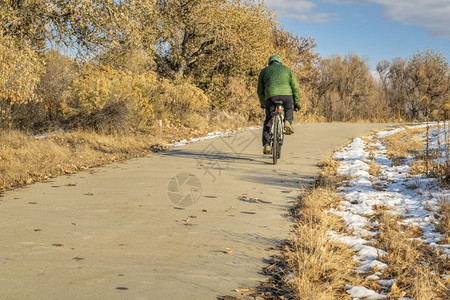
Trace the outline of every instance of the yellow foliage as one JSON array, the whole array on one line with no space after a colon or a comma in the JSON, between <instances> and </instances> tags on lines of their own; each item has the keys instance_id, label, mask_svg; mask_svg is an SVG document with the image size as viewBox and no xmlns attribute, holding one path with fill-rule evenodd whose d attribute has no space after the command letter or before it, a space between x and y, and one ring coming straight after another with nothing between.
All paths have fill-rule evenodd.
<instances>
[{"instance_id":1,"label":"yellow foliage","mask_svg":"<svg viewBox=\"0 0 450 300\"><path fill-rule=\"evenodd\" d=\"M62 108L63 116L75 126L107 130L130 129L148 129L154 125L156 118L190 127L193 123L189 121L193 113L205 111L210 105L209 100L202 90L186 82L182 82L178 84L166 79L158 79L156 73L150 72L139 74L132 73L128 71L114 70L103 65L98 69L90 67L75 81L63 97Z\"/></svg>"},{"instance_id":2,"label":"yellow foliage","mask_svg":"<svg viewBox=\"0 0 450 300\"><path fill-rule=\"evenodd\" d=\"M137 16L148 17L147 12L153 8L154 0L125 1L105 0L82 0L60 1L36 0L19 1L13 0L1 0L0 5L0 28L5 28L5 33L10 36L21 37L37 49L41 50L47 47L48 43L70 45L73 49L98 50L98 46L108 46L125 37L135 37L136 27L141 26L142 20Z\"/></svg>"},{"instance_id":3,"label":"yellow foliage","mask_svg":"<svg viewBox=\"0 0 450 300\"><path fill-rule=\"evenodd\" d=\"M262 119L264 114L260 106L256 92L254 88L250 88L246 78L243 76L229 78L228 82L225 87L227 92L225 102L222 107L227 111L234 112L247 117L247 121L253 122Z\"/></svg>"},{"instance_id":4,"label":"yellow foliage","mask_svg":"<svg viewBox=\"0 0 450 300\"><path fill-rule=\"evenodd\" d=\"M23 103L34 98L34 89L39 79L39 74L42 69L39 59L35 52L30 48L25 45L19 46L16 41L0 32L0 99L7 99L12 103Z\"/></svg>"},{"instance_id":5,"label":"yellow foliage","mask_svg":"<svg viewBox=\"0 0 450 300\"><path fill-rule=\"evenodd\" d=\"M78 73L79 65L74 60L67 56L63 55L59 52L55 50L50 50L40 54L45 64L45 71L42 75L37 89L37 93L42 100L43 108L44 109L43 114L50 122L57 122L60 118L60 108L62 95L79 75Z\"/></svg>"},{"instance_id":6,"label":"yellow foliage","mask_svg":"<svg viewBox=\"0 0 450 300\"><path fill-rule=\"evenodd\" d=\"M162 93L164 94L160 100L163 103L175 113L183 113L191 111L197 111L205 109L209 107L209 100L203 92L202 90L189 83L183 82L175 85L172 81L166 80L162 80Z\"/></svg>"},{"instance_id":7,"label":"yellow foliage","mask_svg":"<svg viewBox=\"0 0 450 300\"><path fill-rule=\"evenodd\" d=\"M271 53L270 37L272 29L275 25L273 15L263 6L259 0L251 1L229 0L197 0L184 3L181 1L169 0L161 2L156 6L158 27L157 40L154 54L159 67L164 75L172 78L177 77L192 76L199 83L209 84L216 75L237 75L248 74L252 72L256 75Z\"/></svg>"},{"instance_id":8,"label":"yellow foliage","mask_svg":"<svg viewBox=\"0 0 450 300\"><path fill-rule=\"evenodd\" d=\"M20 105L28 102L38 100L34 90L39 80L39 76L42 70L42 65L38 56L33 49L24 44L19 42L8 36L5 36L0 30L0 127L11 127L12 107L15 105Z\"/></svg>"},{"instance_id":9,"label":"yellow foliage","mask_svg":"<svg viewBox=\"0 0 450 300\"><path fill-rule=\"evenodd\" d=\"M205 126L204 122L208 120L208 114L206 113L210 106L210 100L204 93L202 90L191 84L183 81L178 82L174 82L166 79L162 79L158 88L159 93L153 98L152 103L155 108L156 115L166 123L184 127L195 128Z\"/></svg>"},{"instance_id":10,"label":"yellow foliage","mask_svg":"<svg viewBox=\"0 0 450 300\"><path fill-rule=\"evenodd\" d=\"M144 129L150 126L153 116L153 110L148 97L146 97L146 89L153 87L157 81L155 73L149 73L137 75L130 72L113 70L107 67L103 67L96 69L92 67L88 67L86 71L75 81L63 97L62 108L63 115L75 125L82 127L93 127L98 129L105 125L110 129Z\"/></svg>"}]
</instances>

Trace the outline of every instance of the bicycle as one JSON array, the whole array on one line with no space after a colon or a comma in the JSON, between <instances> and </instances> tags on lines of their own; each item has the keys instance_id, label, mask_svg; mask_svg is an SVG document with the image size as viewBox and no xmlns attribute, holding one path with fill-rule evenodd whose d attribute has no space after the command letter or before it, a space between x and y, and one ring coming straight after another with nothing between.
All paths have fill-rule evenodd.
<instances>
[{"instance_id":1,"label":"bicycle","mask_svg":"<svg viewBox=\"0 0 450 300\"><path fill-rule=\"evenodd\" d=\"M270 140L271 144L273 160L273 164L276 164L281 155L281 148L283 144L284 138L284 127L283 125L284 121L284 117L282 112L283 110L283 101L274 101L276 108L274 112L272 113L271 136Z\"/></svg>"}]
</instances>

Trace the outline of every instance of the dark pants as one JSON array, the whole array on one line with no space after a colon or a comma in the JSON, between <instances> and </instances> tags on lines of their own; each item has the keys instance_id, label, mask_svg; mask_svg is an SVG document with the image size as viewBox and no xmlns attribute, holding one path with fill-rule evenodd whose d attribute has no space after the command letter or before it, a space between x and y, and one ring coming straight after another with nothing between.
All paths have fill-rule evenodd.
<instances>
[{"instance_id":1,"label":"dark pants","mask_svg":"<svg viewBox=\"0 0 450 300\"><path fill-rule=\"evenodd\" d=\"M293 118L293 95L285 95L283 96L275 96L266 100L265 103L265 109L266 117L264 122L262 140L263 146L270 144L270 133L272 114L275 110L276 106L273 101L283 101L283 104L285 120L292 124Z\"/></svg>"}]
</instances>

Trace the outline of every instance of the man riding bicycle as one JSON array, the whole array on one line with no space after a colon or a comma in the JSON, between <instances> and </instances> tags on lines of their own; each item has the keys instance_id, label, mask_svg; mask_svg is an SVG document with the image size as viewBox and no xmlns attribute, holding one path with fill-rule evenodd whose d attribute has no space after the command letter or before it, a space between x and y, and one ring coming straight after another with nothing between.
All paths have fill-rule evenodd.
<instances>
[{"instance_id":1,"label":"man riding bicycle","mask_svg":"<svg viewBox=\"0 0 450 300\"><path fill-rule=\"evenodd\" d=\"M270 131L272 115L276 108L274 101L282 101L285 114L285 122L284 126L285 134L293 134L294 132L292 127L293 115L293 110L297 111L300 110L299 87L296 77L292 70L282 64L280 57L276 55L269 57L268 66L263 69L259 75L257 90L259 100L261 104L261 108L265 108L266 117L264 123L262 140L264 149L263 150L263 154L271 154L270 137Z\"/></svg>"}]
</instances>

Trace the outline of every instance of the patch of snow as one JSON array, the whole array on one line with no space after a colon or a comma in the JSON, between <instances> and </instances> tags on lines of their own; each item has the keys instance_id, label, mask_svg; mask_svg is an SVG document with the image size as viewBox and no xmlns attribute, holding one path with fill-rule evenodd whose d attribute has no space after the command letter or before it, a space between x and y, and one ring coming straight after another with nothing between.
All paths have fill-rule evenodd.
<instances>
[{"instance_id":1,"label":"patch of snow","mask_svg":"<svg viewBox=\"0 0 450 300\"><path fill-rule=\"evenodd\" d=\"M188 144L207 140L225 136L236 131L228 130L227 130L224 132L217 131L208 133L207 135L203 137L199 137L195 138L185 139L178 141L173 140L172 143L168 144L168 146L177 147L183 146Z\"/></svg>"},{"instance_id":2,"label":"patch of snow","mask_svg":"<svg viewBox=\"0 0 450 300\"><path fill-rule=\"evenodd\" d=\"M368 276L364 279L373 280L379 280L380 277L377 275L373 274Z\"/></svg>"},{"instance_id":3,"label":"patch of snow","mask_svg":"<svg viewBox=\"0 0 450 300\"><path fill-rule=\"evenodd\" d=\"M186 145L192 143L208 140L217 138L229 135L229 134L237 132L243 130L255 130L263 128L260 126L250 126L252 127L247 127L244 129L231 130L227 129L227 130L223 132L219 131L209 132L206 136L187 139L185 139L178 141L172 140L170 144L167 145L173 147L178 147Z\"/></svg>"},{"instance_id":4,"label":"patch of snow","mask_svg":"<svg viewBox=\"0 0 450 300\"><path fill-rule=\"evenodd\" d=\"M351 286L347 285L346 287L347 293L349 293L351 298L355 298L362 299L360 298L375 299L386 299L386 296L379 294L374 291L361 286Z\"/></svg>"},{"instance_id":5,"label":"patch of snow","mask_svg":"<svg viewBox=\"0 0 450 300\"><path fill-rule=\"evenodd\" d=\"M395 280L391 279L387 280L378 280L378 283L383 286L391 288L390 287L394 284Z\"/></svg>"},{"instance_id":6,"label":"patch of snow","mask_svg":"<svg viewBox=\"0 0 450 300\"><path fill-rule=\"evenodd\" d=\"M447 257L450 253L450 245L440 243L444 237L441 233L437 232L435 226L439 199L450 196L450 191L439 189L436 179L410 174L410 168L408 164L413 158L407 158L403 164L395 166L386 154L387 150L380 140L388 136L406 129L402 127L392 130L382 131L374 135L379 139L368 144L362 138L357 138L334 154L333 158L340 162L338 172L350 178L343 187L339 187L339 193L344 199L338 209L331 209L328 213L333 213L341 217L347 224L348 231L353 234L350 236L329 232L330 238L344 243L357 252L355 259L359 264L356 270L361 273L367 273L374 268L383 269L387 265L376 259L385 252L368 245L379 232L370 229L378 223L369 221L369 217L373 212L373 205L390 207L389 213L403 215L403 223L414 225L420 228L422 235L416 239L428 244L433 247L438 247L444 250ZM429 148L445 152L445 131L434 128L430 130L431 136ZM385 297L365 287L352 287L347 289L351 296L356 298L381 299L372 297ZM370 168L367 162L369 157L368 146L372 149L375 161L381 168L381 174L376 178L372 176L368 172ZM379 274L367 275L367 279L378 280L381 285L389 287L393 284L394 279L386 280L379 280ZM414 127L426 127L425 123ZM437 141L439 136L440 145Z\"/></svg>"},{"instance_id":7,"label":"patch of snow","mask_svg":"<svg viewBox=\"0 0 450 300\"><path fill-rule=\"evenodd\" d=\"M34 138L38 140L46 139L47 138L53 134L59 134L64 132L64 130L60 129L58 130L56 130L52 132L49 132L38 135L35 135Z\"/></svg>"}]
</instances>

